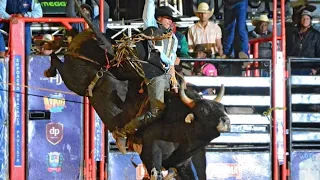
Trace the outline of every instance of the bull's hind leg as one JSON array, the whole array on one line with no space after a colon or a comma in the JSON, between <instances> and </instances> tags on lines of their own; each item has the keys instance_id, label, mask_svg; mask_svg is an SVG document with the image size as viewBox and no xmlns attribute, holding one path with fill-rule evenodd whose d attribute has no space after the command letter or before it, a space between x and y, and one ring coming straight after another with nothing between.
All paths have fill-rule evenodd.
<instances>
[{"instance_id":1,"label":"bull's hind leg","mask_svg":"<svg viewBox=\"0 0 320 180\"><path fill-rule=\"evenodd\" d=\"M181 164L177 167L176 166L178 177L176 177L176 179L187 180L195 180L197 179L197 175L196 175L194 170L192 168L192 163L191 159L188 159L187 161Z\"/></svg>"},{"instance_id":2,"label":"bull's hind leg","mask_svg":"<svg viewBox=\"0 0 320 180\"><path fill-rule=\"evenodd\" d=\"M55 77L57 73L57 69L58 65L62 64L62 62L57 56L55 53L53 53L49 56L51 57L51 61L49 69L45 70L44 72L44 76L47 77Z\"/></svg>"}]
</instances>

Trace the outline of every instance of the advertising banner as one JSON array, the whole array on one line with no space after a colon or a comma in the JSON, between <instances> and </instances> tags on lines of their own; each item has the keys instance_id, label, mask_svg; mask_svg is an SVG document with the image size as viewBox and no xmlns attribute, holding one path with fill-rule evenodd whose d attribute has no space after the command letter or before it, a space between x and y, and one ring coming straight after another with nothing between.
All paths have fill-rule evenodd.
<instances>
[{"instance_id":1,"label":"advertising banner","mask_svg":"<svg viewBox=\"0 0 320 180\"><path fill-rule=\"evenodd\" d=\"M271 173L271 158L269 152L206 152L207 161L207 165L206 172L208 180L214 180L218 179L231 180L251 179L258 180L269 180L272 178Z\"/></svg>"},{"instance_id":2,"label":"advertising banner","mask_svg":"<svg viewBox=\"0 0 320 180\"><path fill-rule=\"evenodd\" d=\"M144 177L145 173L145 170L141 160L138 154L137 153L129 152L125 155L124 155L118 151L110 151L109 156L109 160L108 164L109 164L108 168L109 170L108 175L108 179L111 180L140 180ZM138 166L136 167L132 164L131 160Z\"/></svg>"},{"instance_id":3,"label":"advertising banner","mask_svg":"<svg viewBox=\"0 0 320 180\"><path fill-rule=\"evenodd\" d=\"M8 59L4 59L0 58L0 110L0 179L8 179L8 161L9 163L8 154L8 145L9 147L8 138L8 84L7 86L8 80L8 75L9 71L8 66Z\"/></svg>"},{"instance_id":4,"label":"advertising banner","mask_svg":"<svg viewBox=\"0 0 320 180\"><path fill-rule=\"evenodd\" d=\"M50 112L51 118L45 117L42 119L32 120L28 119L28 179L80 179L83 165L83 111L82 97L71 93L64 84L59 74L53 78L44 78L43 73L50 65L50 61L49 57L35 56L29 60L28 83L30 87L28 90L28 103L29 117L31 112L40 112L40 114L34 116L40 117L42 112Z\"/></svg>"},{"instance_id":5,"label":"advertising banner","mask_svg":"<svg viewBox=\"0 0 320 180\"><path fill-rule=\"evenodd\" d=\"M65 14L66 12L67 0L39 0L40 3L44 14Z\"/></svg>"},{"instance_id":6,"label":"advertising banner","mask_svg":"<svg viewBox=\"0 0 320 180\"><path fill-rule=\"evenodd\" d=\"M295 150L292 152L291 171L291 179L294 180L319 180L320 178L320 170L319 172L320 166L320 151L318 150Z\"/></svg>"},{"instance_id":7,"label":"advertising banner","mask_svg":"<svg viewBox=\"0 0 320 180\"><path fill-rule=\"evenodd\" d=\"M103 133L102 135L103 129L103 123L97 113L95 111L95 139L94 137L95 144L94 157L95 161L101 161L102 159L102 148L104 148L102 144L102 139Z\"/></svg>"},{"instance_id":8,"label":"advertising banner","mask_svg":"<svg viewBox=\"0 0 320 180\"><path fill-rule=\"evenodd\" d=\"M272 180L271 171L271 158L269 152L207 152L206 155L207 160L207 165L206 170L207 180L239 180L245 179L264 180ZM126 179L127 180L141 180L145 175L145 170L139 157L137 153L129 153L124 155L119 152L115 151L110 151L109 158L109 179L112 180ZM131 162L131 160L138 166L134 167Z\"/></svg>"}]
</instances>

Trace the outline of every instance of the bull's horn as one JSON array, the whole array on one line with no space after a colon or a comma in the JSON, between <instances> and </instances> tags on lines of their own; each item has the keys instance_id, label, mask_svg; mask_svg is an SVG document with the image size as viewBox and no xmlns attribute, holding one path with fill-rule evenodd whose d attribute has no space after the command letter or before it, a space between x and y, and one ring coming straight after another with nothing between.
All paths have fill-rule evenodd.
<instances>
[{"instance_id":1,"label":"bull's horn","mask_svg":"<svg viewBox=\"0 0 320 180\"><path fill-rule=\"evenodd\" d=\"M223 96L224 96L225 90L224 86L222 83L220 90L218 94L214 100L214 101L219 102L220 102Z\"/></svg>"},{"instance_id":2,"label":"bull's horn","mask_svg":"<svg viewBox=\"0 0 320 180\"><path fill-rule=\"evenodd\" d=\"M91 21L86 16L81 8L79 3L78 0L74 0L77 8L82 17L84 18L86 22L93 31L96 36L97 39L100 47L105 50L107 50L109 54L114 55L111 44L106 38L101 31L99 31L97 27L95 27Z\"/></svg>"},{"instance_id":3,"label":"bull's horn","mask_svg":"<svg viewBox=\"0 0 320 180\"><path fill-rule=\"evenodd\" d=\"M194 101L195 100L190 99L185 93L185 89L186 85L185 80L182 78L180 93L179 92L180 96L180 97L184 104L186 104L188 107L193 108L195 104Z\"/></svg>"}]
</instances>

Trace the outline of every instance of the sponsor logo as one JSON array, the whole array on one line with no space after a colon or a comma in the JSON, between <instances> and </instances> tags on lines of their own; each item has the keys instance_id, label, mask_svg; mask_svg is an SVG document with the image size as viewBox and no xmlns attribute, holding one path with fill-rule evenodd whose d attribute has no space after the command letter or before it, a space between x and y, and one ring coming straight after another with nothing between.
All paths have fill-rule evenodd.
<instances>
[{"instance_id":1,"label":"sponsor logo","mask_svg":"<svg viewBox=\"0 0 320 180\"><path fill-rule=\"evenodd\" d=\"M49 142L54 145L58 144L63 138L63 124L59 123L50 123L46 125L46 137Z\"/></svg>"},{"instance_id":2,"label":"sponsor logo","mask_svg":"<svg viewBox=\"0 0 320 180\"><path fill-rule=\"evenodd\" d=\"M48 81L50 83L54 84L58 86L64 83L63 82L63 81L60 74L58 74L54 77L50 77L50 78L45 77L41 77L40 80L41 81Z\"/></svg>"},{"instance_id":3,"label":"sponsor logo","mask_svg":"<svg viewBox=\"0 0 320 180\"><path fill-rule=\"evenodd\" d=\"M240 165L239 165L236 163L209 163L206 169L207 169L206 174L207 172L207 178L210 179L225 179L229 178L242 179L242 171ZM214 171L212 170L213 168L214 170Z\"/></svg>"},{"instance_id":4,"label":"sponsor logo","mask_svg":"<svg viewBox=\"0 0 320 180\"><path fill-rule=\"evenodd\" d=\"M50 1L48 2L41 2L41 6L44 7L66 7L67 3L66 1Z\"/></svg>"},{"instance_id":5,"label":"sponsor logo","mask_svg":"<svg viewBox=\"0 0 320 180\"><path fill-rule=\"evenodd\" d=\"M48 172L54 173L58 173L61 172L62 168L63 157L61 153L57 152L50 152L49 154L48 152L47 159L47 168Z\"/></svg>"},{"instance_id":6,"label":"sponsor logo","mask_svg":"<svg viewBox=\"0 0 320 180\"><path fill-rule=\"evenodd\" d=\"M48 110L53 113L63 112L61 111L65 108L66 104L64 97L64 95L60 93L56 93L54 94L50 94L49 97L45 97L43 98L45 109L46 110Z\"/></svg>"}]
</instances>

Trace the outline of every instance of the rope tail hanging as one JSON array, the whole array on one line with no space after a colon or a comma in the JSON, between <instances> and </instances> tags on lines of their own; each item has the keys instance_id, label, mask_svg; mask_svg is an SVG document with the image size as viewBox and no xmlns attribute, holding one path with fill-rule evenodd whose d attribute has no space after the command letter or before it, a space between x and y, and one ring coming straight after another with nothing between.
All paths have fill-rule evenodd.
<instances>
[{"instance_id":1,"label":"rope tail hanging","mask_svg":"<svg viewBox=\"0 0 320 180\"><path fill-rule=\"evenodd\" d=\"M113 60L111 61L113 65L119 67L123 62L128 63L132 66L139 76L143 78L144 80L145 76L144 72L142 69L141 63L148 63L139 59L134 47L137 43L141 41L148 40L154 41L166 39L171 37L172 33L163 34L162 36L148 36L144 34L140 33L132 36L133 37L129 37L124 34L124 36L119 40L115 42L118 44L114 45L114 47L116 49L116 53Z\"/></svg>"}]
</instances>

